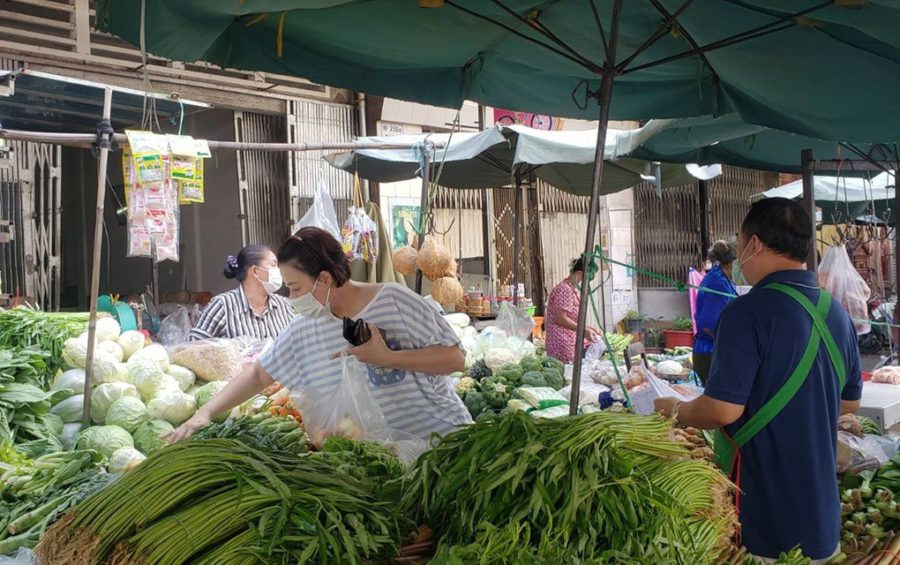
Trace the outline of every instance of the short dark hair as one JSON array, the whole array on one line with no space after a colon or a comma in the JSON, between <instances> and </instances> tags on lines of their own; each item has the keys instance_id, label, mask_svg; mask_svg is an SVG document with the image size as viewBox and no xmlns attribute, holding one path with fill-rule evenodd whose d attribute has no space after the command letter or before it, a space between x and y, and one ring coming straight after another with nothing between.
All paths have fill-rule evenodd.
<instances>
[{"instance_id":1,"label":"short dark hair","mask_svg":"<svg viewBox=\"0 0 900 565\"><path fill-rule=\"evenodd\" d=\"M277 256L279 264L286 264L316 279L323 272L328 272L334 280L337 287L343 286L350 278L350 264L343 251L342 245L327 231L314 227L306 227L301 229L292 237L283 243L279 249Z\"/></svg>"},{"instance_id":2,"label":"short dark hair","mask_svg":"<svg viewBox=\"0 0 900 565\"><path fill-rule=\"evenodd\" d=\"M736 251L734 245L724 240L718 240L709 248L707 255L708 260L719 263L723 265L730 265L736 258Z\"/></svg>"},{"instance_id":3,"label":"short dark hair","mask_svg":"<svg viewBox=\"0 0 900 565\"><path fill-rule=\"evenodd\" d=\"M583 257L578 257L571 262L570 267L570 274L573 274L577 272L584 272L584 264Z\"/></svg>"},{"instance_id":4,"label":"short dark hair","mask_svg":"<svg viewBox=\"0 0 900 565\"><path fill-rule=\"evenodd\" d=\"M273 252L268 246L262 245L250 245L242 249L237 256L229 256L226 260L225 267L223 273L226 279L236 279L241 282L245 280L250 268L261 265L268 255Z\"/></svg>"},{"instance_id":5,"label":"short dark hair","mask_svg":"<svg viewBox=\"0 0 900 565\"><path fill-rule=\"evenodd\" d=\"M756 235L763 244L774 252L798 261L806 261L812 243L813 235L812 221L809 215L798 202L784 198L767 198L756 202L751 206L741 226L741 231L746 239Z\"/></svg>"}]
</instances>

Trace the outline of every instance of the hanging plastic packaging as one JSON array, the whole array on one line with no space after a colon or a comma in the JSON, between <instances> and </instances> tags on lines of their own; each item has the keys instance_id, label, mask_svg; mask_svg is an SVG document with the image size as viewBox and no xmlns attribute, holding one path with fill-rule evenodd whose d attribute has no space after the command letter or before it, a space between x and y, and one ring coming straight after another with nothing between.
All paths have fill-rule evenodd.
<instances>
[{"instance_id":1,"label":"hanging plastic packaging","mask_svg":"<svg viewBox=\"0 0 900 565\"><path fill-rule=\"evenodd\" d=\"M818 271L818 284L830 293L845 309L853 321L857 334L861 335L871 332L871 326L867 321L869 317L867 303L871 294L869 287L854 267L844 246L830 246L825 252Z\"/></svg>"},{"instance_id":2,"label":"hanging plastic packaging","mask_svg":"<svg viewBox=\"0 0 900 565\"><path fill-rule=\"evenodd\" d=\"M331 234L338 242L342 241L341 233L333 201L330 195L323 179L319 178L312 205L296 225L294 228L294 233L305 227L316 227L324 230Z\"/></svg>"}]
</instances>

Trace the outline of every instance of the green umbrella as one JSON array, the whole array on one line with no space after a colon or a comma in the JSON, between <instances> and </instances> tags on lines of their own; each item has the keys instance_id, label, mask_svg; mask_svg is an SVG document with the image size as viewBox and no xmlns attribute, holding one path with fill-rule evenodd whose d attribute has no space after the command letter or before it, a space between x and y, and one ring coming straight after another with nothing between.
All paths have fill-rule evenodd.
<instances>
[{"instance_id":1,"label":"green umbrella","mask_svg":"<svg viewBox=\"0 0 900 565\"><path fill-rule=\"evenodd\" d=\"M800 174L800 151L811 148L815 160L864 160L863 155L875 160L900 162L897 144L853 144L822 140L746 123L735 114L717 118L707 117L672 120L652 120L638 130L622 132L617 138L616 155L672 163L724 164L755 169ZM854 163L848 162L841 170L841 176L872 176L871 168L854 168Z\"/></svg>"},{"instance_id":2,"label":"green umbrella","mask_svg":"<svg viewBox=\"0 0 900 565\"><path fill-rule=\"evenodd\" d=\"M457 108L467 99L502 108L578 118L597 119L596 106L588 104L588 92L597 92L606 54L603 46L611 41L612 0L433 0L417 2L413 0L155 0L146 3L145 44L148 53L180 61L204 60L226 67L288 74L363 92ZM745 121L823 139L866 142L893 141L900 130L900 113L894 111L900 84L900 7L896 0L740 0L628 0L621 8L611 119L674 118L735 113ZM143 0L104 0L98 3L98 26L139 46Z\"/></svg>"}]
</instances>

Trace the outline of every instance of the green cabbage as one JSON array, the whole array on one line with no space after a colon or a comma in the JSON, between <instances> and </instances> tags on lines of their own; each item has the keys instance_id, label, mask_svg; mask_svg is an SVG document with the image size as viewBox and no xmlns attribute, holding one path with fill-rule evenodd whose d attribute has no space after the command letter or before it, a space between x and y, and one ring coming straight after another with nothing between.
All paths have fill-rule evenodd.
<instances>
[{"instance_id":1,"label":"green cabbage","mask_svg":"<svg viewBox=\"0 0 900 565\"><path fill-rule=\"evenodd\" d=\"M64 343L62 353L63 359L66 365L71 368L79 368L83 369L86 367L87 345L88 341L86 335L82 334L81 336L67 339Z\"/></svg>"},{"instance_id":2,"label":"green cabbage","mask_svg":"<svg viewBox=\"0 0 900 565\"><path fill-rule=\"evenodd\" d=\"M121 427L130 433L134 432L138 426L150 419L149 414L145 405L140 399L129 396L125 396L112 403L106 415L105 423L109 425L116 425Z\"/></svg>"},{"instance_id":3,"label":"green cabbage","mask_svg":"<svg viewBox=\"0 0 900 565\"><path fill-rule=\"evenodd\" d=\"M103 423L110 407L115 401L123 397L128 396L140 399L140 395L136 387L128 383L116 382L112 383L104 383L95 388L91 396L91 419L97 423Z\"/></svg>"},{"instance_id":4,"label":"green cabbage","mask_svg":"<svg viewBox=\"0 0 900 565\"><path fill-rule=\"evenodd\" d=\"M226 387L228 383L225 381L214 381L200 387L195 396L197 407L201 407L211 400L217 393ZM229 411L224 411L212 417L212 421L217 422L222 422L226 420L229 414Z\"/></svg>"},{"instance_id":5,"label":"green cabbage","mask_svg":"<svg viewBox=\"0 0 900 565\"><path fill-rule=\"evenodd\" d=\"M100 384L118 382L119 371L118 368L118 361L107 354L96 351L92 365L93 366L92 385L96 386Z\"/></svg>"},{"instance_id":6,"label":"green cabbage","mask_svg":"<svg viewBox=\"0 0 900 565\"><path fill-rule=\"evenodd\" d=\"M61 401L56 404L50 409L50 413L58 416L62 419L64 423L70 423L81 422L83 418L83 412L84 394L77 394Z\"/></svg>"},{"instance_id":7,"label":"green cabbage","mask_svg":"<svg viewBox=\"0 0 900 565\"><path fill-rule=\"evenodd\" d=\"M122 447L114 452L109 458L108 470L112 473L120 473L128 471L145 460L147 456L132 447Z\"/></svg>"},{"instance_id":8,"label":"green cabbage","mask_svg":"<svg viewBox=\"0 0 900 565\"><path fill-rule=\"evenodd\" d=\"M187 392L195 384L196 376L194 372L182 366L171 364L167 373L169 375L173 377L182 392Z\"/></svg>"},{"instance_id":9,"label":"green cabbage","mask_svg":"<svg viewBox=\"0 0 900 565\"><path fill-rule=\"evenodd\" d=\"M71 395L83 393L86 376L85 369L69 369L61 374L55 379L50 388L51 391L66 390L71 391Z\"/></svg>"},{"instance_id":10,"label":"green cabbage","mask_svg":"<svg viewBox=\"0 0 900 565\"><path fill-rule=\"evenodd\" d=\"M179 425L191 417L196 410L196 401L194 397L175 388L163 391L160 395L150 400L147 405L148 410L152 418L165 420L174 425Z\"/></svg>"},{"instance_id":11,"label":"green cabbage","mask_svg":"<svg viewBox=\"0 0 900 565\"><path fill-rule=\"evenodd\" d=\"M134 443L131 435L119 426L103 425L105 426L98 426L90 427L82 431L79 435L75 445L76 449L88 449L96 451L105 457L110 457L119 449L123 447L134 447Z\"/></svg>"},{"instance_id":12,"label":"green cabbage","mask_svg":"<svg viewBox=\"0 0 900 565\"><path fill-rule=\"evenodd\" d=\"M101 317L97 319L96 326L96 337L100 342L117 340L121 332L120 324L113 318L109 317Z\"/></svg>"},{"instance_id":13,"label":"green cabbage","mask_svg":"<svg viewBox=\"0 0 900 565\"><path fill-rule=\"evenodd\" d=\"M123 349L123 360L127 360L136 352L144 347L145 341L145 336L140 332L131 330L122 333L117 340L118 345Z\"/></svg>"},{"instance_id":14,"label":"green cabbage","mask_svg":"<svg viewBox=\"0 0 900 565\"><path fill-rule=\"evenodd\" d=\"M158 366L153 360L145 358L137 358L136 354L128 363L128 381L136 386L145 400L149 400L157 396L162 392L166 390L173 389L180 390L177 383L174 378L160 370Z\"/></svg>"},{"instance_id":15,"label":"green cabbage","mask_svg":"<svg viewBox=\"0 0 900 565\"><path fill-rule=\"evenodd\" d=\"M141 424L135 431L133 436L135 445L140 451L148 455L165 446L167 442L160 437L173 431L174 427L168 422L163 420L155 419Z\"/></svg>"},{"instance_id":16,"label":"green cabbage","mask_svg":"<svg viewBox=\"0 0 900 565\"><path fill-rule=\"evenodd\" d=\"M129 363L141 359L148 359L155 362L161 372L166 372L170 366L170 362L168 354L163 346L158 344L152 344L133 353L129 358Z\"/></svg>"},{"instance_id":17,"label":"green cabbage","mask_svg":"<svg viewBox=\"0 0 900 565\"><path fill-rule=\"evenodd\" d=\"M112 358L118 363L123 362L124 353L121 347L114 341L101 341L97 346L96 351Z\"/></svg>"},{"instance_id":18,"label":"green cabbage","mask_svg":"<svg viewBox=\"0 0 900 565\"><path fill-rule=\"evenodd\" d=\"M64 450L71 451L74 447L78 436L82 428L82 423L65 423L62 432L57 436Z\"/></svg>"}]
</instances>

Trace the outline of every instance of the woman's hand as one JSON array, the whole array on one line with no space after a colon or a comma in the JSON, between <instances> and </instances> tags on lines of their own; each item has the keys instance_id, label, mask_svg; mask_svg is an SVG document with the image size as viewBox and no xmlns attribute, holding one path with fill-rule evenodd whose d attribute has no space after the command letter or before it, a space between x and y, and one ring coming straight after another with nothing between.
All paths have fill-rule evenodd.
<instances>
[{"instance_id":1,"label":"woman's hand","mask_svg":"<svg viewBox=\"0 0 900 565\"><path fill-rule=\"evenodd\" d=\"M587 326L585 329L585 338L590 341L601 341L602 337L598 330L593 327Z\"/></svg>"},{"instance_id":2,"label":"woman's hand","mask_svg":"<svg viewBox=\"0 0 900 565\"><path fill-rule=\"evenodd\" d=\"M373 324L369 322L368 326L372 337L365 343L359 346L353 347L344 352L348 355L353 355L362 363L380 367L389 367L389 358L393 352L388 347L377 327ZM332 358L338 358L342 353L333 354Z\"/></svg>"},{"instance_id":3,"label":"woman's hand","mask_svg":"<svg viewBox=\"0 0 900 565\"><path fill-rule=\"evenodd\" d=\"M171 432L162 436L162 439L172 444L190 437L194 432L207 426L210 424L210 418L204 410L199 410L189 419L180 426Z\"/></svg>"}]
</instances>

